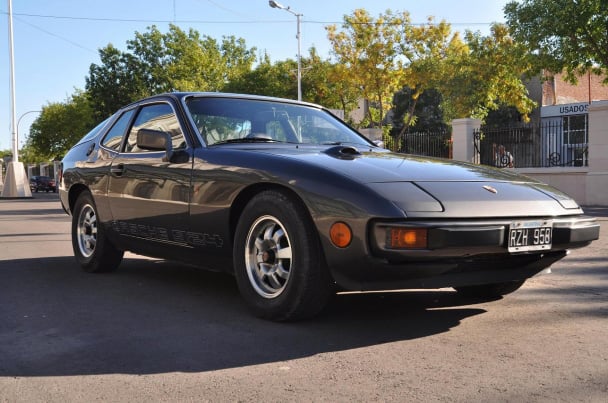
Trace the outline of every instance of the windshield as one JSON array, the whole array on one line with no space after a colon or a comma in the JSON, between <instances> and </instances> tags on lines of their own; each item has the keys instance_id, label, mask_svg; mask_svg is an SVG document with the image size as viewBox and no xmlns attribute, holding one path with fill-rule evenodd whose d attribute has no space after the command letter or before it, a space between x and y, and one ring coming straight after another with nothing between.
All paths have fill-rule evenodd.
<instances>
[{"instance_id":1,"label":"windshield","mask_svg":"<svg viewBox=\"0 0 608 403\"><path fill-rule=\"evenodd\" d=\"M274 101L228 98L200 97L187 100L187 105L193 121L198 129L201 136L207 145L240 142L280 142L302 144L350 144L369 146L373 144L329 113L315 107L285 103L278 101Z\"/></svg>"}]
</instances>

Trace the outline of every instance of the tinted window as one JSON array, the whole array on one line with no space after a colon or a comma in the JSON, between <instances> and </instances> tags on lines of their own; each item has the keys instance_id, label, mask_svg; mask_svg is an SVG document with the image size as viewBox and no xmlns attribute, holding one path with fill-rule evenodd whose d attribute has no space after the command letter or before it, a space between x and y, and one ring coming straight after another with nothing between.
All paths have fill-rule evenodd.
<instances>
[{"instance_id":1,"label":"tinted window","mask_svg":"<svg viewBox=\"0 0 608 403\"><path fill-rule=\"evenodd\" d=\"M155 104L142 107L130 131L125 150L127 152L143 152L148 151L137 148L137 134L140 129L151 129L166 132L171 135L173 149L186 148L186 142L176 116L169 104L163 103L161 104Z\"/></svg>"},{"instance_id":2,"label":"tinted window","mask_svg":"<svg viewBox=\"0 0 608 403\"><path fill-rule=\"evenodd\" d=\"M129 110L122 115L116 122L108 132L105 136L102 142L103 146L113 150L120 151L120 147L122 142L122 139L127 129L132 116L135 110Z\"/></svg>"}]
</instances>

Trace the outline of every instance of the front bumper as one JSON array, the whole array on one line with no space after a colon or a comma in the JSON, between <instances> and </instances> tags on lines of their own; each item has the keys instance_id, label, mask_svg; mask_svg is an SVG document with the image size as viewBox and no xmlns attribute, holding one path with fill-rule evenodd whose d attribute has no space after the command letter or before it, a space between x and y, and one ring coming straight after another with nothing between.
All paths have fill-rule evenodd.
<instances>
[{"instance_id":1,"label":"front bumper","mask_svg":"<svg viewBox=\"0 0 608 403\"><path fill-rule=\"evenodd\" d=\"M333 255L328 262L335 280L342 288L349 290L381 290L415 288L440 288L523 280L531 277L567 255L567 249L582 247L599 238L599 225L593 217L583 216L553 218L553 243L549 250L509 253L507 246L510 223L519 219L479 220L458 220L372 221L368 227L368 245L362 247L360 254L353 250L340 256ZM389 249L386 244L386 229L395 226L428 228L428 247L424 249L400 250Z\"/></svg>"},{"instance_id":2,"label":"front bumper","mask_svg":"<svg viewBox=\"0 0 608 403\"><path fill-rule=\"evenodd\" d=\"M518 219L506 219L504 220L422 221L376 222L372 223L369 238L371 242L371 251L374 256L379 257L391 262L434 259L441 258L461 258L484 254L494 254L507 253L507 238L510 224ZM564 250L582 247L599 238L599 225L595 218L586 216L578 216L563 218L551 218L553 225L552 245L550 250L535 253ZM398 250L392 249L386 245L386 229L395 227L414 228L426 228L428 232L428 247L424 249Z\"/></svg>"}]
</instances>

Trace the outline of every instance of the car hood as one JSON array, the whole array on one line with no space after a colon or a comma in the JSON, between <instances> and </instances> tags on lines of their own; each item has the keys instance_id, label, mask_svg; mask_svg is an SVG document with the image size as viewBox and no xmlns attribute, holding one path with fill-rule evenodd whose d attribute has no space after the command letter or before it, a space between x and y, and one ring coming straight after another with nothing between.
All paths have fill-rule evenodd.
<instances>
[{"instance_id":1,"label":"car hood","mask_svg":"<svg viewBox=\"0 0 608 403\"><path fill-rule=\"evenodd\" d=\"M296 149L292 147L260 148L255 151L278 155L291 159L299 160L307 165L315 165L351 177L359 182L369 183L409 181L469 181L486 180L511 181L515 179L536 182L530 178L525 178L503 169L495 169L474 164L445 159L394 153L374 150L357 152L355 148L344 146L334 147L300 147Z\"/></svg>"},{"instance_id":2,"label":"car hood","mask_svg":"<svg viewBox=\"0 0 608 403\"><path fill-rule=\"evenodd\" d=\"M271 152L287 158L299 160L304 163L315 165L350 178L362 184L396 204L410 217L420 216L461 217L555 216L583 213L577 203L565 194L534 179L506 170L451 160L371 150L358 152L352 148L339 146L316 150L296 150L285 149Z\"/></svg>"}]
</instances>

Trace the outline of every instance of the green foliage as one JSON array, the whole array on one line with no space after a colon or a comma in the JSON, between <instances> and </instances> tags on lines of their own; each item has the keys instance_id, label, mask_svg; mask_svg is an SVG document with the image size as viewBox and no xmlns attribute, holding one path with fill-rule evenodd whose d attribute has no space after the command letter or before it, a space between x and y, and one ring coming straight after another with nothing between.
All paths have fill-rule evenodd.
<instances>
[{"instance_id":1,"label":"green foliage","mask_svg":"<svg viewBox=\"0 0 608 403\"><path fill-rule=\"evenodd\" d=\"M357 88L350 85L348 81L342 80L344 73L341 65L332 63L328 60L323 60L317 53L315 48L310 49L309 57L303 60L304 71L303 78L303 99L306 101L320 104L328 108L343 110L346 116L357 107L357 103L359 96L359 92Z\"/></svg>"},{"instance_id":2,"label":"green foliage","mask_svg":"<svg viewBox=\"0 0 608 403\"><path fill-rule=\"evenodd\" d=\"M109 116L119 108L139 98L149 94L144 84L146 80L141 72L140 64L134 56L122 52L110 44L99 51L101 65L91 64L89 74L86 78L86 89L91 98L95 100L94 114L96 119L100 121Z\"/></svg>"},{"instance_id":3,"label":"green foliage","mask_svg":"<svg viewBox=\"0 0 608 403\"><path fill-rule=\"evenodd\" d=\"M223 91L230 92L279 97L290 98L294 99L297 98L297 84L295 72L297 68L297 62L290 60L272 63L269 57L265 56L256 67L255 69L244 72L238 76L233 78L223 86Z\"/></svg>"},{"instance_id":4,"label":"green foliage","mask_svg":"<svg viewBox=\"0 0 608 403\"><path fill-rule=\"evenodd\" d=\"M98 123L93 117L93 111L87 94L78 91L63 103L50 103L43 107L40 114L30 127L30 133L27 140L23 159L29 162L35 162L59 159L85 134Z\"/></svg>"},{"instance_id":5,"label":"green foliage","mask_svg":"<svg viewBox=\"0 0 608 403\"><path fill-rule=\"evenodd\" d=\"M467 52L455 55L451 58L442 83L437 87L443 95L445 100L451 104L445 110L451 110L453 114L449 119L469 117L484 119L489 111L498 109L502 104L515 106L527 121L527 116L536 105L528 96L527 90L522 80L531 70L529 55L525 47L510 37L506 26L501 24L494 24L491 29L491 35L483 36L478 32L466 32Z\"/></svg>"},{"instance_id":6,"label":"green foliage","mask_svg":"<svg viewBox=\"0 0 608 403\"><path fill-rule=\"evenodd\" d=\"M384 118L390 107L394 93L399 89L401 78L401 55L399 47L404 37L403 32L406 27L411 24L409 14L405 12L398 14L394 14L388 9L385 14L374 20L365 9L356 9L351 16L345 16L341 31L334 25L326 27L333 52L342 68L338 70L342 82L352 87L360 90L361 97L370 101L378 112L375 116L371 115L372 107L368 117L371 126L382 126Z\"/></svg>"},{"instance_id":7,"label":"green foliage","mask_svg":"<svg viewBox=\"0 0 608 403\"><path fill-rule=\"evenodd\" d=\"M309 50L309 56L301 58L303 100L319 104L328 108L344 110L347 114L357 107L359 91L342 80L340 66L334 64L321 58L314 47ZM297 99L297 61L289 59L272 63L266 54L254 69L243 73L227 82L222 90L228 92L243 93Z\"/></svg>"},{"instance_id":8,"label":"green foliage","mask_svg":"<svg viewBox=\"0 0 608 403\"><path fill-rule=\"evenodd\" d=\"M501 105L498 109L490 111L489 112L485 119L484 126L488 128L502 128L516 125L520 124L523 120L523 116L515 107L511 106Z\"/></svg>"},{"instance_id":9,"label":"green foliage","mask_svg":"<svg viewBox=\"0 0 608 403\"><path fill-rule=\"evenodd\" d=\"M450 25L444 21L436 23L431 16L424 25L413 25L407 12L393 13L390 9L374 20L365 10L358 9L350 16L345 16L341 32L334 26L327 27L329 39L341 70L340 82L360 90L361 98L367 99L371 104L365 123L375 127L383 127L387 122L386 117L395 93L403 87L409 88L409 100L402 99L409 107L398 111L400 134L421 119L416 114L418 100L425 91L434 89L443 95L442 109L444 119L449 120L459 117L475 117L483 119L490 110L497 109L501 104L514 105L525 117L536 105L527 95L527 91L522 81L522 76L531 70L525 47L518 44L509 36L506 26L497 24L492 27L492 34L488 36L468 32L464 42L457 33L452 33Z\"/></svg>"},{"instance_id":10,"label":"green foliage","mask_svg":"<svg viewBox=\"0 0 608 403\"><path fill-rule=\"evenodd\" d=\"M504 10L507 23L514 38L536 55L534 64L536 73L545 70L556 73L566 70L568 79L576 84L577 76L590 70L598 74L608 72L608 2L604 0L522 0L517 2L513 1L507 4ZM604 83L608 84L608 77Z\"/></svg>"},{"instance_id":11,"label":"green foliage","mask_svg":"<svg viewBox=\"0 0 608 403\"><path fill-rule=\"evenodd\" d=\"M426 90L419 95L417 99L413 99L414 90L406 86L395 94L392 120L394 125L393 136L406 130L410 132L421 132L446 130L448 126L444 117L443 100L441 93L437 90L432 88ZM409 115L413 110L413 116Z\"/></svg>"},{"instance_id":12,"label":"green foliage","mask_svg":"<svg viewBox=\"0 0 608 403\"><path fill-rule=\"evenodd\" d=\"M95 115L99 120L108 116L124 105L144 97L159 93L175 91L217 91L222 90L226 82L237 78L249 71L255 60L255 48L247 49L244 40L233 37L224 37L221 43L210 37L200 35L196 30L190 29L187 33L174 25L170 25L169 32L163 33L153 26L143 33L136 32L134 39L127 41L127 52L122 52L111 44L100 50L101 65L91 64L86 82L86 90L95 101Z\"/></svg>"}]
</instances>

